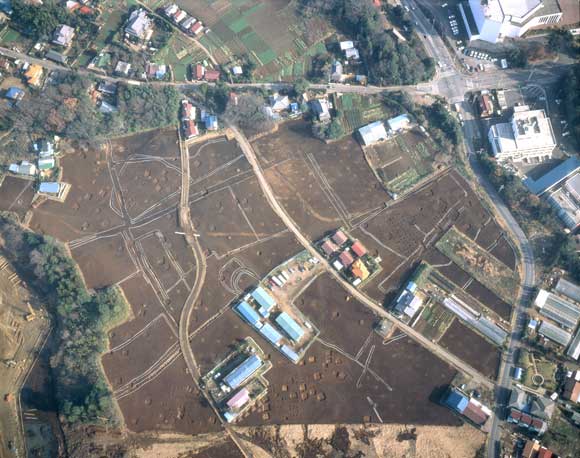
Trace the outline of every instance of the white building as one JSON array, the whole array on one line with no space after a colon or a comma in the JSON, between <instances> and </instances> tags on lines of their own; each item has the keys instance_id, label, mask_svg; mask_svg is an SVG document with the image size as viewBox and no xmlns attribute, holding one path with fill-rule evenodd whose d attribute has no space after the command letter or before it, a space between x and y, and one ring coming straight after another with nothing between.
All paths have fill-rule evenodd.
<instances>
[{"instance_id":1,"label":"white building","mask_svg":"<svg viewBox=\"0 0 580 458\"><path fill-rule=\"evenodd\" d=\"M494 43L501 42L506 38L515 38L520 37L531 28L542 26L550 26L559 22L563 15L557 0L470 0L460 4L460 12L471 40L482 40Z\"/></svg>"},{"instance_id":2,"label":"white building","mask_svg":"<svg viewBox=\"0 0 580 458\"><path fill-rule=\"evenodd\" d=\"M542 160L550 159L556 144L555 138L550 121L543 110L530 110L528 106L514 106L514 113L510 123L500 123L492 126L489 131L488 136L495 157L500 161L508 160L529 162L531 159Z\"/></svg>"},{"instance_id":3,"label":"white building","mask_svg":"<svg viewBox=\"0 0 580 458\"><path fill-rule=\"evenodd\" d=\"M153 32L153 23L147 14L147 11L143 9L137 9L131 13L129 20L125 28L125 33L131 36L140 40L146 41L150 39Z\"/></svg>"},{"instance_id":4,"label":"white building","mask_svg":"<svg viewBox=\"0 0 580 458\"><path fill-rule=\"evenodd\" d=\"M398 132L402 130L406 129L410 127L411 120L407 114L403 114L398 116L397 116L388 120L389 129L393 132Z\"/></svg>"},{"instance_id":5,"label":"white building","mask_svg":"<svg viewBox=\"0 0 580 458\"><path fill-rule=\"evenodd\" d=\"M359 133L363 142L365 146L371 145L380 141L388 139L388 135L384 126L383 122L377 121L360 128Z\"/></svg>"},{"instance_id":6,"label":"white building","mask_svg":"<svg viewBox=\"0 0 580 458\"><path fill-rule=\"evenodd\" d=\"M570 230L574 230L580 226L580 173L576 173L575 175L568 179L560 189L551 193L548 198L548 202L552 205L564 223Z\"/></svg>"}]
</instances>

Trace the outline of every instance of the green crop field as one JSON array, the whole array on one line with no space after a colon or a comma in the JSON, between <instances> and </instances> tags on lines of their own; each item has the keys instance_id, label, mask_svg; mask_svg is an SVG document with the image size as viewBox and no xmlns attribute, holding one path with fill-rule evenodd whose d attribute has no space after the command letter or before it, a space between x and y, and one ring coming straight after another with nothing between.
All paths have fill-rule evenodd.
<instances>
[{"instance_id":1,"label":"green crop field","mask_svg":"<svg viewBox=\"0 0 580 458\"><path fill-rule=\"evenodd\" d=\"M452 227L447 232L436 244L436 248L448 257L460 267L481 283L493 291L504 300L509 303L513 303L518 287L518 279L516 273L500 261L454 227Z\"/></svg>"}]
</instances>

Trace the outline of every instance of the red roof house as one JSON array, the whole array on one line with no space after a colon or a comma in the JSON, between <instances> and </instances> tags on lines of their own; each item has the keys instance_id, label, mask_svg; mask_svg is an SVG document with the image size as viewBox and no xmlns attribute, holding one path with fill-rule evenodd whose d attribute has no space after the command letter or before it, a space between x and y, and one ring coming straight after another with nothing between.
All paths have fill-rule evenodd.
<instances>
[{"instance_id":1,"label":"red roof house","mask_svg":"<svg viewBox=\"0 0 580 458\"><path fill-rule=\"evenodd\" d=\"M351 247L352 251L359 257L360 257L366 254L367 252L366 248L363 246L361 242L357 240Z\"/></svg>"},{"instance_id":2,"label":"red roof house","mask_svg":"<svg viewBox=\"0 0 580 458\"><path fill-rule=\"evenodd\" d=\"M191 26L191 32L197 35L198 34L200 33L203 28L203 24L199 21L197 22Z\"/></svg>"},{"instance_id":3,"label":"red roof house","mask_svg":"<svg viewBox=\"0 0 580 458\"><path fill-rule=\"evenodd\" d=\"M183 121L183 128L185 137L189 139L198 135L198 130L196 125L194 121L188 119Z\"/></svg>"},{"instance_id":4,"label":"red roof house","mask_svg":"<svg viewBox=\"0 0 580 458\"><path fill-rule=\"evenodd\" d=\"M333 236L332 235L332 240L339 246L343 244L347 241L347 238L345 234L341 230L337 230Z\"/></svg>"},{"instance_id":5,"label":"red roof house","mask_svg":"<svg viewBox=\"0 0 580 458\"><path fill-rule=\"evenodd\" d=\"M354 262L354 258L352 256L349 252L345 250L339 255L339 259L343 266L347 267L347 268Z\"/></svg>"},{"instance_id":6,"label":"red roof house","mask_svg":"<svg viewBox=\"0 0 580 458\"><path fill-rule=\"evenodd\" d=\"M216 81L219 79L220 73L219 71L215 70L206 70L205 73L205 80L208 81Z\"/></svg>"},{"instance_id":7,"label":"red roof house","mask_svg":"<svg viewBox=\"0 0 580 458\"><path fill-rule=\"evenodd\" d=\"M196 80L202 80L205 74L205 68L203 65L199 64L198 63L195 67L195 76Z\"/></svg>"},{"instance_id":8,"label":"red roof house","mask_svg":"<svg viewBox=\"0 0 580 458\"><path fill-rule=\"evenodd\" d=\"M327 256L331 256L332 254L338 250L338 247L330 240L326 240L321 246L321 248Z\"/></svg>"}]
</instances>

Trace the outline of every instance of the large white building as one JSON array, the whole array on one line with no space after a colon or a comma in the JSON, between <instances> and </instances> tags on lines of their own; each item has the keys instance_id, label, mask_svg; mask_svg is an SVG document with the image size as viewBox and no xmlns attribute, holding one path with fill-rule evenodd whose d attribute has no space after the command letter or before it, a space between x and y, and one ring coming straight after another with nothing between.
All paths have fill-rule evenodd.
<instances>
[{"instance_id":1,"label":"large white building","mask_svg":"<svg viewBox=\"0 0 580 458\"><path fill-rule=\"evenodd\" d=\"M530 110L528 106L516 106L510 123L501 123L494 125L489 129L488 138L491 144L494 155L499 161L511 160L517 162L523 161L528 162L533 159L541 161L551 159L556 143L550 120L546 115L544 110Z\"/></svg>"},{"instance_id":2,"label":"large white building","mask_svg":"<svg viewBox=\"0 0 580 458\"><path fill-rule=\"evenodd\" d=\"M470 0L460 4L460 11L471 40L482 40L494 43L500 42L506 38L514 38L521 37L525 32L534 27L554 25L562 19L563 14L557 0Z\"/></svg>"}]
</instances>

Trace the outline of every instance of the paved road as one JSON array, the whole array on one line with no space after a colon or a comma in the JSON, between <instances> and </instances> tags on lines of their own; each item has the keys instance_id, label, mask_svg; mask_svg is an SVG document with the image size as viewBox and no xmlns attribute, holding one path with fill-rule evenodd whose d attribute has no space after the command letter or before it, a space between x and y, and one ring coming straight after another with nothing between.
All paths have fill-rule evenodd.
<instances>
[{"instance_id":1,"label":"paved road","mask_svg":"<svg viewBox=\"0 0 580 458\"><path fill-rule=\"evenodd\" d=\"M326 271L332 276L354 297L378 315L394 323L409 336L446 362L463 372L471 376L476 381L492 389L494 383L460 359L434 343L409 326L399 321L385 310L382 305L374 301L343 279L340 275L315 249L310 241L300 230L296 224L277 200L263 172L253 148L247 139L238 128L230 124L230 128L248 161L252 167L263 193L272 209L281 219L286 226L295 236L299 242L314 257L320 260Z\"/></svg>"},{"instance_id":2,"label":"paved road","mask_svg":"<svg viewBox=\"0 0 580 458\"><path fill-rule=\"evenodd\" d=\"M508 338L508 350L504 352L496 385L495 399L496 397L495 413L488 439L487 458L496 458L500 453L500 426L503 421L505 407L509 394L515 361L514 356L520 344L526 322L526 309L532 297L535 285L535 266L532 246L519 225L494 188L486 178L480 167L471 142L475 135L476 122L470 106L464 101L461 111L465 121L464 128L465 145L467 149L470 165L478 180L479 185L488 195L496 211L501 217L511 233L513 239L518 245L522 257L521 266L522 283L512 319L512 331Z\"/></svg>"}]
</instances>

